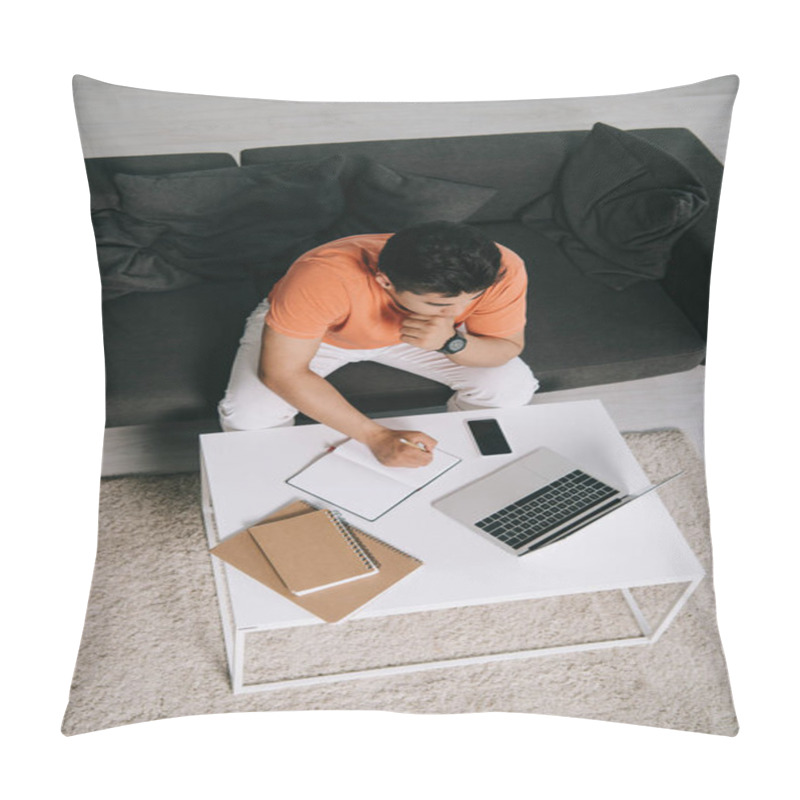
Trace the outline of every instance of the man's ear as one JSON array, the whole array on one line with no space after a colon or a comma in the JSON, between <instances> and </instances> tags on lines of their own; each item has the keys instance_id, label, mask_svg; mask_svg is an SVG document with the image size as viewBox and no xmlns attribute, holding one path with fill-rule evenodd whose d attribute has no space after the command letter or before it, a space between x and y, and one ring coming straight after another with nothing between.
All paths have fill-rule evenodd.
<instances>
[{"instance_id":1,"label":"man's ear","mask_svg":"<svg viewBox=\"0 0 800 800\"><path fill-rule=\"evenodd\" d=\"M377 283L384 289L393 290L394 288L392 283L390 279L382 271L377 271L375 275Z\"/></svg>"}]
</instances>

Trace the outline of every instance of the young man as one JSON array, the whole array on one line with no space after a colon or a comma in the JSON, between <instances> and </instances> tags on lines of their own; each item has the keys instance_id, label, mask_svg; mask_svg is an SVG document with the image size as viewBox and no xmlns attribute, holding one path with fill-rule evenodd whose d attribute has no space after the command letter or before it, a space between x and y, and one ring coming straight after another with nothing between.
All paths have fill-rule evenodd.
<instances>
[{"instance_id":1,"label":"young man","mask_svg":"<svg viewBox=\"0 0 800 800\"><path fill-rule=\"evenodd\" d=\"M397 233L349 236L315 248L298 259L249 318L233 368L228 389L219 406L221 428L226 431L258 429L290 424L298 411L367 445L381 462L389 466L416 467L428 464L437 442L422 431L392 430L358 412L324 377L351 361L371 360L436 380L456 390L448 405L449 410L526 405L539 386L528 366L517 357L524 346L527 277L522 259L469 226L445 222L420 224Z\"/></svg>"}]
</instances>

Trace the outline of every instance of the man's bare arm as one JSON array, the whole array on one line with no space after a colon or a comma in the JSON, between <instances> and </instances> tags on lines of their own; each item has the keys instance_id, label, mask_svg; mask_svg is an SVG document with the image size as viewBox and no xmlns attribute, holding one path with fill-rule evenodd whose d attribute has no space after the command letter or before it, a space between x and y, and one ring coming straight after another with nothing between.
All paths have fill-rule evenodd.
<instances>
[{"instance_id":1,"label":"man's bare arm","mask_svg":"<svg viewBox=\"0 0 800 800\"><path fill-rule=\"evenodd\" d=\"M468 345L460 352L448 356L455 363L465 366L477 366L482 367L501 366L520 354L524 346L524 332L520 331L515 334L505 337L496 337L482 336L468 333L464 334Z\"/></svg>"},{"instance_id":2,"label":"man's bare arm","mask_svg":"<svg viewBox=\"0 0 800 800\"><path fill-rule=\"evenodd\" d=\"M468 345L460 352L448 355L453 362L465 366L475 366L482 367L501 366L520 354L524 346L524 331L520 330L512 335L501 338L464 333ZM411 314L403 321L401 329L401 340L418 347L429 350L439 350L454 333L453 319L445 316L427 316Z\"/></svg>"},{"instance_id":3,"label":"man's bare arm","mask_svg":"<svg viewBox=\"0 0 800 800\"><path fill-rule=\"evenodd\" d=\"M309 365L320 344L320 340L297 339L280 334L265 325L263 331L258 377L266 386L304 414L368 446L380 461L389 466L417 467L429 463L432 457L431 453L437 444L436 440L419 431L399 431L387 428L370 419L356 409L326 380L310 370ZM424 445L424 449L404 443L402 439Z\"/></svg>"}]
</instances>

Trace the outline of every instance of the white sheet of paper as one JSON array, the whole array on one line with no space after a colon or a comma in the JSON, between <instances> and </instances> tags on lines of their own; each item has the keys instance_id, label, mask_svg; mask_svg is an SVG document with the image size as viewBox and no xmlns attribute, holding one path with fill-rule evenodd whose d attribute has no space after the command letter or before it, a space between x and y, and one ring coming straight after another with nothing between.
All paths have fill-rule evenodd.
<instances>
[{"instance_id":1,"label":"white sheet of paper","mask_svg":"<svg viewBox=\"0 0 800 800\"><path fill-rule=\"evenodd\" d=\"M459 461L459 459L439 449L434 449L432 462L426 466L414 468L390 467L381 464L367 446L353 439L349 439L333 451L338 455L356 463L367 467L394 480L413 488L418 488L429 482Z\"/></svg>"},{"instance_id":2,"label":"white sheet of paper","mask_svg":"<svg viewBox=\"0 0 800 800\"><path fill-rule=\"evenodd\" d=\"M331 453L320 458L305 469L287 481L291 485L368 520L374 520L457 463L461 459L437 449L430 465L418 468L396 468L383 466L366 446L354 440L349 440Z\"/></svg>"}]
</instances>

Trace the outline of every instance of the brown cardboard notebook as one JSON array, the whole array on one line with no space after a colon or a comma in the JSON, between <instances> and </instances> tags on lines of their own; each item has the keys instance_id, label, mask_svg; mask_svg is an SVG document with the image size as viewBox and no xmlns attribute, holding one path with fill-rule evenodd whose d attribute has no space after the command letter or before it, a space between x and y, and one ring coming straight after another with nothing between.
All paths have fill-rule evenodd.
<instances>
[{"instance_id":1,"label":"brown cardboard notebook","mask_svg":"<svg viewBox=\"0 0 800 800\"><path fill-rule=\"evenodd\" d=\"M317 510L287 519L269 522L249 528L249 532L282 580L293 594L301 595L368 577L379 569L368 553L353 536L344 522L329 510Z\"/></svg>"},{"instance_id":2,"label":"brown cardboard notebook","mask_svg":"<svg viewBox=\"0 0 800 800\"><path fill-rule=\"evenodd\" d=\"M366 578L301 596L293 595L282 581L247 529L228 538L215 547L210 552L305 609L327 622L335 622L343 619L422 565L421 561L400 551L375 537L349 526L351 531L380 566L379 572ZM266 518L263 522L275 521L313 512L314 508L302 501L295 501Z\"/></svg>"}]
</instances>

